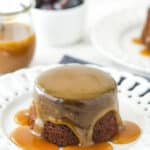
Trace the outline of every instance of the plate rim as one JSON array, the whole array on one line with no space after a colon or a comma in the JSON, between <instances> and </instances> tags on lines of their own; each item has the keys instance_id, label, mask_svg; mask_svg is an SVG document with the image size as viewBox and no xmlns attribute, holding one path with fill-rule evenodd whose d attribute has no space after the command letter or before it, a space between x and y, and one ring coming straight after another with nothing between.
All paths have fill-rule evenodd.
<instances>
[{"instance_id":1,"label":"plate rim","mask_svg":"<svg viewBox=\"0 0 150 150\"><path fill-rule=\"evenodd\" d=\"M2 79L3 80L7 79L8 76L12 76L16 74L21 74L23 72L29 71L33 71L33 72L39 69L44 70L42 69L47 70L49 68L51 68L62 65L60 64L52 64L54 65L39 66L31 68L28 68L22 69L13 73L10 73L1 77L0 78L0 83ZM150 85L150 83L145 79L131 74L126 72L119 72L116 70L111 68L98 66L96 65L86 65L89 66L95 66L97 68L103 69L104 71L113 72L121 74L126 74L124 75L130 78L134 78L133 77L137 79L135 80L142 80L140 81L144 83L142 84L145 84ZM14 150L20 150L20 148L18 147L9 140L8 141L8 137L5 135L4 134L0 135L0 136L4 137L4 140L7 144L8 142L8 148L14 148ZM0 115L2 115L2 113L5 109L5 106L4 109L0 110ZM13 101L15 98L16 97L13 97ZM2 132L0 131L0 133L4 133ZM9 104L10 103L6 104L9 105ZM69 63L68 65L70 65ZM1 128L0 130L2 130Z\"/></svg>"},{"instance_id":2,"label":"plate rim","mask_svg":"<svg viewBox=\"0 0 150 150\"><path fill-rule=\"evenodd\" d=\"M117 15L125 11L125 12L129 12L130 10L130 12L134 9L138 9L142 10L143 8L143 11L149 7L144 5L143 6L142 8L137 7L125 8L122 10L117 11L104 17L102 18L104 19L99 19L95 24L91 30L90 36L91 34L90 38L92 42L94 47L95 47L99 54L101 54L115 63L115 65L123 66L126 69L132 73L134 73L138 75L141 75L148 78L150 77L150 70L146 70L141 67L137 67L137 66L132 64L128 65L124 62L126 61L120 61L122 60L118 58L109 53L110 52L105 51L105 49L103 45L104 44L99 43L98 39L97 41L97 35L96 37L97 31L98 30L96 30L98 26L102 26L100 25L108 19L111 18L115 15Z\"/></svg>"}]
</instances>

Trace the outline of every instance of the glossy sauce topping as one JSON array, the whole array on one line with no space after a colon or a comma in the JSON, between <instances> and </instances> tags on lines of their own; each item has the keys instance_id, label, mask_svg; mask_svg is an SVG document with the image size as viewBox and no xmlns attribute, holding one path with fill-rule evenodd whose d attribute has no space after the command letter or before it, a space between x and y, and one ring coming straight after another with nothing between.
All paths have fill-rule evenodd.
<instances>
[{"instance_id":1,"label":"glossy sauce topping","mask_svg":"<svg viewBox=\"0 0 150 150\"><path fill-rule=\"evenodd\" d=\"M49 94L50 95L61 98L65 100L85 100L98 97L103 94L110 91L115 89L116 88L115 81L106 73L98 69L93 68L91 67L87 67L79 65L72 65L70 66L60 67L53 69L50 70L44 73L38 78L37 83L37 87L38 87L43 91Z\"/></svg>"},{"instance_id":2,"label":"glossy sauce topping","mask_svg":"<svg viewBox=\"0 0 150 150\"><path fill-rule=\"evenodd\" d=\"M65 149L63 150L113 150L113 147L111 146L112 145L106 142L104 143L102 143L87 147L71 146L63 148Z\"/></svg>"},{"instance_id":3,"label":"glossy sauce topping","mask_svg":"<svg viewBox=\"0 0 150 150\"><path fill-rule=\"evenodd\" d=\"M20 125L29 125L29 120L30 114L29 113L29 109L24 109L26 110L22 110L17 113L16 112L15 118L14 118L16 123Z\"/></svg>"},{"instance_id":4,"label":"glossy sauce topping","mask_svg":"<svg viewBox=\"0 0 150 150\"><path fill-rule=\"evenodd\" d=\"M138 139L141 134L141 130L138 125L137 125L134 123L127 121L125 121L124 124L123 128L121 129L117 135L113 137L112 142L116 144L127 144L132 142Z\"/></svg>"},{"instance_id":5,"label":"glossy sauce topping","mask_svg":"<svg viewBox=\"0 0 150 150\"><path fill-rule=\"evenodd\" d=\"M30 127L19 127L12 132L10 137L12 141L13 142L17 145L21 147L24 150L58 150L58 146L57 146L53 144L51 144L47 142L43 139L42 138L37 136L33 134L29 128Z\"/></svg>"}]
</instances>

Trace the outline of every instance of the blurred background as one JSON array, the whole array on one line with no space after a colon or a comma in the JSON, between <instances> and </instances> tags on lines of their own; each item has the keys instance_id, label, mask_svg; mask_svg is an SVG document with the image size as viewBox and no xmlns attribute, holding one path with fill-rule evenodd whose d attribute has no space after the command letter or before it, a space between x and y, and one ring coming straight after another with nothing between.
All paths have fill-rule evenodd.
<instances>
[{"instance_id":1,"label":"blurred background","mask_svg":"<svg viewBox=\"0 0 150 150\"><path fill-rule=\"evenodd\" d=\"M123 62L119 62L114 60L116 56L112 59L112 55L122 47L115 47L115 41L113 44L113 39L121 38L116 36L120 32L125 32L131 27L124 24L121 18L124 18L126 24L130 25L130 21L135 16L135 24L139 25L136 11L141 11L141 9L145 8L144 15L139 17L140 22L139 35L136 32L135 36L140 36L146 17L147 12L150 2L149 0L59 0L23 0L5 0L7 1L0 0L0 27L1 31L0 36L1 39L0 44L0 72L3 73L11 72L21 68L42 65L48 65L58 63L64 55L68 55L89 62L95 63L103 66L107 66L119 69L127 70L141 75L146 74L134 66L138 65L133 62L133 66L126 67L129 61L125 58ZM149 66L150 62L149 58L143 58L139 58L139 64L144 61L144 65ZM111 57L107 57L107 52L109 48L107 44L113 48L109 52ZM128 16L124 17L123 10L130 13ZM121 52L120 56L124 56L128 52L122 51ZM109 25L109 30L104 27L103 23ZM150 75L150 70L146 70L147 76ZM107 46L101 46L101 40L102 42ZM120 26L116 28L116 24L120 24ZM117 56L121 59L118 52ZM110 32L113 36L109 36ZM128 56L132 61L132 57ZM118 16L118 19L113 17ZM128 48L129 44L126 44ZM134 23L131 22L132 26ZM137 58L141 56L137 56ZM119 39L118 44L119 46Z\"/></svg>"}]
</instances>

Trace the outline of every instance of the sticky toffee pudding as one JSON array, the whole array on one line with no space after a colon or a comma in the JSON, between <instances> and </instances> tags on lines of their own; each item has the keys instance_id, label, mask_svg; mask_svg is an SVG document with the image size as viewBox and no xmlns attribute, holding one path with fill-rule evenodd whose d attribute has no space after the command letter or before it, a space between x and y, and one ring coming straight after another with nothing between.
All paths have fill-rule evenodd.
<instances>
[{"instance_id":1,"label":"sticky toffee pudding","mask_svg":"<svg viewBox=\"0 0 150 150\"><path fill-rule=\"evenodd\" d=\"M21 111L14 117L21 126L12 132L11 136L11 140L16 144L26 150L33 150L29 145L35 146L35 149L42 150L42 148L37 148L37 142L41 146L41 142L49 146L53 150L56 148L65 146L64 150L90 150L92 149L97 150L101 149L106 150L112 150L113 148L110 142L116 143L118 144L129 143L137 139L140 135L140 128L136 124L129 122L122 122L120 117L118 104L117 93L117 87L115 82L111 76L104 72L94 67L87 66L81 65L64 65L49 70L41 74L37 79L35 85L35 91L33 97L33 102L29 112L28 110ZM25 137L28 139L24 140L19 138L20 134ZM30 142L37 141L34 143ZM29 117L27 120L27 116Z\"/></svg>"}]
</instances>

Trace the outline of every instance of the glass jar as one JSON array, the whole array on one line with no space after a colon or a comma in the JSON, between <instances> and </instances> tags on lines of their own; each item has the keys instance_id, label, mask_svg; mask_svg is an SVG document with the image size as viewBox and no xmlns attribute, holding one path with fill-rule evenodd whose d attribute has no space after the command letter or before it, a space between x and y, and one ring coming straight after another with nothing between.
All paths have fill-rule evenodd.
<instances>
[{"instance_id":1,"label":"glass jar","mask_svg":"<svg viewBox=\"0 0 150 150\"><path fill-rule=\"evenodd\" d=\"M34 1L32 0L2 0L4 1L0 1L0 73L6 73L11 72L29 65L33 57L35 46L35 36L32 24L31 11L31 10L34 5Z\"/></svg>"}]
</instances>

